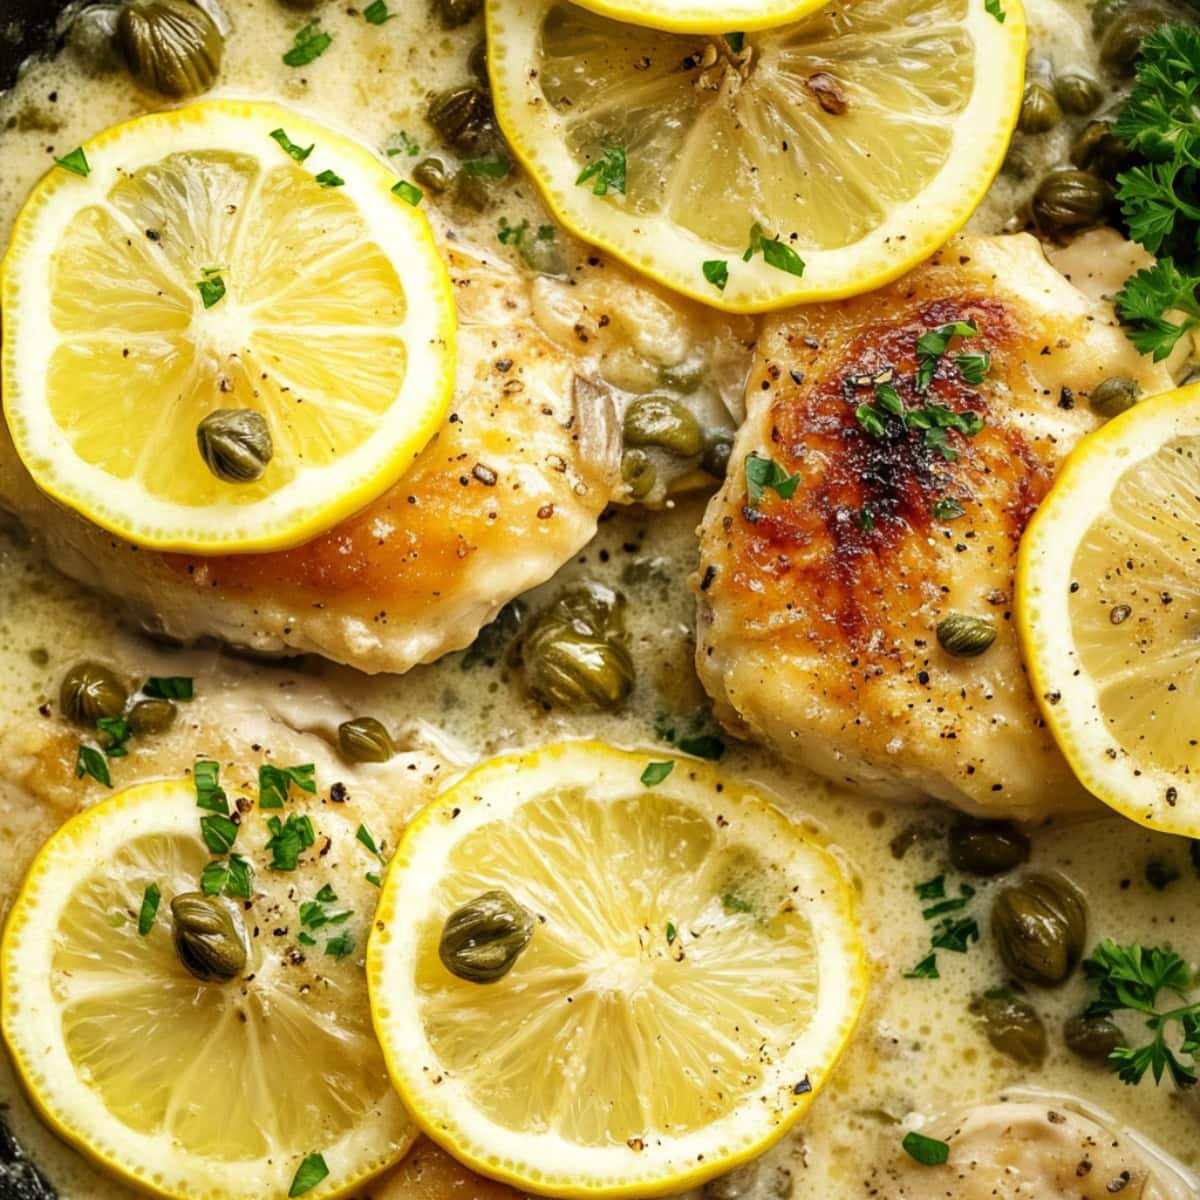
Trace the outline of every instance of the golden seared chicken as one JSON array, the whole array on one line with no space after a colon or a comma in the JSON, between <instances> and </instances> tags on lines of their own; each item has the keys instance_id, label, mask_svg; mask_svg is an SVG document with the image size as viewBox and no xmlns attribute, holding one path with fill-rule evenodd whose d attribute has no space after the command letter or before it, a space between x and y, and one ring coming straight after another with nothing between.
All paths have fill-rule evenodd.
<instances>
[{"instance_id":1,"label":"golden seared chicken","mask_svg":"<svg viewBox=\"0 0 1200 1200\"><path fill-rule=\"evenodd\" d=\"M924 1133L950 1144L949 1161L943 1166L926 1166L905 1159L887 1173L887 1183L873 1182L872 1194L902 1200L1104 1200L1118 1194L1143 1200L1183 1200L1194 1195L1199 1182L1155 1149L1052 1101L984 1105L969 1109L955 1119L939 1122Z\"/></svg>"},{"instance_id":2,"label":"golden seared chicken","mask_svg":"<svg viewBox=\"0 0 1200 1200\"><path fill-rule=\"evenodd\" d=\"M150 627L185 640L208 635L263 651L310 650L369 671L400 671L466 644L509 598L545 580L589 539L616 483L616 445L610 397L601 389L576 387L576 357L541 334L531 315L530 283L505 265L460 247L449 253L460 319L458 382L450 418L398 485L363 511L314 540L290 551L234 557L188 558L138 550L56 505L37 490L17 459L7 435L0 438L0 504L17 514L63 572L120 598Z\"/></svg>"},{"instance_id":3,"label":"golden seared chicken","mask_svg":"<svg viewBox=\"0 0 1200 1200\"><path fill-rule=\"evenodd\" d=\"M1032 237L995 238L960 238L911 274L872 295L780 313L766 322L747 389L747 419L737 438L726 484L706 510L695 586L699 600L698 669L720 719L734 732L772 744L783 756L835 779L898 798L935 797L968 810L1026 817L1087 800L1043 725L1022 668L1011 613L1016 552L1022 532L1069 449L1098 422L1088 399L1107 376L1134 376L1147 393L1171 386L1168 374L1135 355L1104 306L1086 299L1048 265Z\"/></svg>"}]
</instances>

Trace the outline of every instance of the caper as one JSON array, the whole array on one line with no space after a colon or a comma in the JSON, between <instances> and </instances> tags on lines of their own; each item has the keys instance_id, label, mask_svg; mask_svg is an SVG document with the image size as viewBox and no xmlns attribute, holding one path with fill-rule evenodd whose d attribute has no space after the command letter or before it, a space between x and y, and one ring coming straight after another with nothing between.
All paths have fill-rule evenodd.
<instances>
[{"instance_id":1,"label":"caper","mask_svg":"<svg viewBox=\"0 0 1200 1200\"><path fill-rule=\"evenodd\" d=\"M1111 193L1106 183L1097 176L1089 172L1071 168L1061 168L1049 172L1039 184L1034 195L1032 207L1035 222L1040 232L1050 236L1060 236L1101 223L1110 205Z\"/></svg>"},{"instance_id":2,"label":"caper","mask_svg":"<svg viewBox=\"0 0 1200 1200\"><path fill-rule=\"evenodd\" d=\"M1110 182L1134 163L1134 156L1128 144L1112 132L1111 125L1104 120L1089 121L1071 146L1070 161L1077 168L1087 170Z\"/></svg>"},{"instance_id":3,"label":"caper","mask_svg":"<svg viewBox=\"0 0 1200 1200\"><path fill-rule=\"evenodd\" d=\"M987 619L959 613L951 613L942 619L937 626L936 631L938 642L946 652L956 657L975 657L985 652L995 641L997 630L993 622Z\"/></svg>"},{"instance_id":4,"label":"caper","mask_svg":"<svg viewBox=\"0 0 1200 1200\"><path fill-rule=\"evenodd\" d=\"M446 144L463 153L478 153L490 139L493 131L491 103L485 91L477 85L469 85L440 93L431 100L427 112L428 121Z\"/></svg>"},{"instance_id":5,"label":"caper","mask_svg":"<svg viewBox=\"0 0 1200 1200\"><path fill-rule=\"evenodd\" d=\"M482 213L490 209L496 203L492 185L498 181L482 176L471 174L466 171L460 171L455 175L451 194L454 204Z\"/></svg>"},{"instance_id":6,"label":"caper","mask_svg":"<svg viewBox=\"0 0 1200 1200\"><path fill-rule=\"evenodd\" d=\"M235 483L253 482L261 478L273 456L273 441L265 417L252 409L218 409L209 413L197 426L197 441L201 455L213 475L226 482Z\"/></svg>"},{"instance_id":7,"label":"caper","mask_svg":"<svg viewBox=\"0 0 1200 1200\"><path fill-rule=\"evenodd\" d=\"M718 480L725 478L733 446L733 438L732 433L722 430L708 436L705 440L701 466L709 475Z\"/></svg>"},{"instance_id":8,"label":"caper","mask_svg":"<svg viewBox=\"0 0 1200 1200\"><path fill-rule=\"evenodd\" d=\"M1015 976L1025 981L1047 986L1059 985L1070 975L1080 958L1087 929L1086 900L1070 881L1059 875L1029 875L1018 885L1004 889L995 897L991 917L991 927L1001 959Z\"/></svg>"},{"instance_id":9,"label":"caper","mask_svg":"<svg viewBox=\"0 0 1200 1200\"><path fill-rule=\"evenodd\" d=\"M970 1003L970 1011L981 1019L986 1036L993 1047L1022 1065L1037 1066L1044 1060L1047 1050L1047 1038L1044 1024L1032 1005L1006 990L995 990L976 997Z\"/></svg>"},{"instance_id":10,"label":"caper","mask_svg":"<svg viewBox=\"0 0 1200 1200\"><path fill-rule=\"evenodd\" d=\"M1034 135L1046 133L1058 125L1062 117L1062 111L1054 94L1046 87L1038 83L1029 83L1025 88L1017 127L1024 133Z\"/></svg>"},{"instance_id":11,"label":"caper","mask_svg":"<svg viewBox=\"0 0 1200 1200\"><path fill-rule=\"evenodd\" d=\"M951 863L960 871L981 876L991 876L1006 873L1027 861L1030 851L1030 841L1015 824L1009 821L989 821L961 818L951 829L948 840Z\"/></svg>"},{"instance_id":12,"label":"caper","mask_svg":"<svg viewBox=\"0 0 1200 1200\"><path fill-rule=\"evenodd\" d=\"M246 968L247 954L244 938L240 935L231 910L217 898L197 892L176 895L171 902L175 946L180 961L191 974L203 981L227 981L239 975Z\"/></svg>"},{"instance_id":13,"label":"caper","mask_svg":"<svg viewBox=\"0 0 1200 1200\"><path fill-rule=\"evenodd\" d=\"M546 702L564 708L612 708L621 702L633 688L635 676L632 658L624 642L623 599L604 585L585 582L573 585L536 618L520 649L526 682L534 695Z\"/></svg>"},{"instance_id":14,"label":"caper","mask_svg":"<svg viewBox=\"0 0 1200 1200\"><path fill-rule=\"evenodd\" d=\"M487 57L488 51L486 39L480 39L473 47L468 57L468 68L484 89L490 89L490 80L488 72Z\"/></svg>"},{"instance_id":15,"label":"caper","mask_svg":"<svg viewBox=\"0 0 1200 1200\"><path fill-rule=\"evenodd\" d=\"M140 85L168 97L183 98L208 90L217 79L223 51L223 37L209 15L186 0L133 0L121 10L117 25L117 40L130 73Z\"/></svg>"},{"instance_id":16,"label":"caper","mask_svg":"<svg viewBox=\"0 0 1200 1200\"><path fill-rule=\"evenodd\" d=\"M1106 1061L1113 1050L1126 1044L1124 1036L1120 1028L1110 1016L1084 1013L1070 1018L1064 1024L1064 1040L1068 1048L1081 1057L1098 1062Z\"/></svg>"},{"instance_id":17,"label":"caper","mask_svg":"<svg viewBox=\"0 0 1200 1200\"><path fill-rule=\"evenodd\" d=\"M82 725L94 725L99 719L118 717L123 713L128 696L127 690L115 672L96 661L82 661L72 666L64 675L60 685L60 710L71 720Z\"/></svg>"},{"instance_id":18,"label":"caper","mask_svg":"<svg viewBox=\"0 0 1200 1200\"><path fill-rule=\"evenodd\" d=\"M1127 9L1114 19L1107 29L1100 46L1100 60L1106 66L1125 73L1132 73L1143 40L1163 22L1163 14L1156 9L1148 7L1133 7Z\"/></svg>"},{"instance_id":19,"label":"caper","mask_svg":"<svg viewBox=\"0 0 1200 1200\"><path fill-rule=\"evenodd\" d=\"M436 0L436 9L444 28L456 28L465 24L474 19L482 9L482 0Z\"/></svg>"},{"instance_id":20,"label":"caper","mask_svg":"<svg viewBox=\"0 0 1200 1200\"><path fill-rule=\"evenodd\" d=\"M439 944L439 956L445 968L457 977L472 983L487 984L498 981L511 971L531 940L536 922L534 915L503 889L494 889L484 893L451 913L444 925Z\"/></svg>"},{"instance_id":21,"label":"caper","mask_svg":"<svg viewBox=\"0 0 1200 1200\"><path fill-rule=\"evenodd\" d=\"M657 481L657 469L646 452L639 449L630 449L623 454L621 462L621 473L623 482L628 486L630 498L637 500L644 499L653 489Z\"/></svg>"},{"instance_id":22,"label":"caper","mask_svg":"<svg viewBox=\"0 0 1200 1200\"><path fill-rule=\"evenodd\" d=\"M1103 99L1104 92L1100 84L1090 76L1076 73L1056 77L1054 87L1058 103L1065 112L1075 115L1085 115L1094 111Z\"/></svg>"},{"instance_id":23,"label":"caper","mask_svg":"<svg viewBox=\"0 0 1200 1200\"><path fill-rule=\"evenodd\" d=\"M657 447L680 457L694 457L702 452L704 443L703 432L697 419L682 402L659 394L639 397L625 411L623 424L624 440L627 445L637 447Z\"/></svg>"},{"instance_id":24,"label":"caper","mask_svg":"<svg viewBox=\"0 0 1200 1200\"><path fill-rule=\"evenodd\" d=\"M156 734L164 732L172 726L178 715L177 707L169 699L149 698L137 702L130 710L127 718L133 731L138 734Z\"/></svg>"},{"instance_id":25,"label":"caper","mask_svg":"<svg viewBox=\"0 0 1200 1200\"><path fill-rule=\"evenodd\" d=\"M685 362L669 367L661 367L658 372L659 385L687 395L694 393L706 379L707 369L703 362Z\"/></svg>"},{"instance_id":26,"label":"caper","mask_svg":"<svg viewBox=\"0 0 1200 1200\"><path fill-rule=\"evenodd\" d=\"M426 157L419 161L413 170L412 175L414 182L427 191L434 194L439 194L445 191L450 181L450 174L446 165L441 159L434 157Z\"/></svg>"},{"instance_id":27,"label":"caper","mask_svg":"<svg viewBox=\"0 0 1200 1200\"><path fill-rule=\"evenodd\" d=\"M350 763L380 763L388 761L396 752L387 728L378 720L372 717L360 717L338 725L338 740L341 753Z\"/></svg>"},{"instance_id":28,"label":"caper","mask_svg":"<svg viewBox=\"0 0 1200 1200\"><path fill-rule=\"evenodd\" d=\"M1141 389L1137 382L1131 378L1119 376L1112 376L1101 382L1092 392L1090 398L1090 405L1093 411L1106 418L1111 418L1121 414L1136 404L1141 395Z\"/></svg>"}]
</instances>

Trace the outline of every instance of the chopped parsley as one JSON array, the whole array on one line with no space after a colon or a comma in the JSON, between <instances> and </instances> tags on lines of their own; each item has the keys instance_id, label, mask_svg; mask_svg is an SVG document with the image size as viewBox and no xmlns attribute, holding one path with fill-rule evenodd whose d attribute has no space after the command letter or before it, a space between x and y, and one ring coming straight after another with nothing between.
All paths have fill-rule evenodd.
<instances>
[{"instance_id":1,"label":"chopped parsley","mask_svg":"<svg viewBox=\"0 0 1200 1200\"><path fill-rule=\"evenodd\" d=\"M666 924L665 932L668 945L673 945L677 937L677 927L669 920Z\"/></svg>"},{"instance_id":2,"label":"chopped parsley","mask_svg":"<svg viewBox=\"0 0 1200 1200\"><path fill-rule=\"evenodd\" d=\"M980 933L976 919L969 917L959 919L947 918L936 927L931 942L932 949L943 949L957 953L967 953L970 943L979 941Z\"/></svg>"},{"instance_id":3,"label":"chopped parsley","mask_svg":"<svg viewBox=\"0 0 1200 1200\"><path fill-rule=\"evenodd\" d=\"M301 924L307 929L316 930L328 925L339 925L349 920L353 914L351 910L330 910L329 905L337 903L337 895L329 885L324 885L314 900L301 902L299 910Z\"/></svg>"},{"instance_id":4,"label":"chopped parsley","mask_svg":"<svg viewBox=\"0 0 1200 1200\"><path fill-rule=\"evenodd\" d=\"M377 888L382 888L382 880L380 874L376 872L369 872L364 875L364 877L367 881Z\"/></svg>"},{"instance_id":5,"label":"chopped parsley","mask_svg":"<svg viewBox=\"0 0 1200 1200\"><path fill-rule=\"evenodd\" d=\"M720 737L712 734L703 734L695 736L680 738L677 744L682 752L699 758L718 762L723 756L726 750L726 745Z\"/></svg>"},{"instance_id":6,"label":"chopped parsley","mask_svg":"<svg viewBox=\"0 0 1200 1200\"><path fill-rule=\"evenodd\" d=\"M748 502L752 508L756 507L761 501L767 489L773 490L783 500L790 500L800 483L800 474L790 475L772 459L752 453L745 460L745 468Z\"/></svg>"},{"instance_id":7,"label":"chopped parsley","mask_svg":"<svg viewBox=\"0 0 1200 1200\"><path fill-rule=\"evenodd\" d=\"M252 895L252 868L246 859L236 853L230 855L228 860L222 859L212 861L205 866L201 874L201 890L208 895L226 895L237 898L250 899Z\"/></svg>"},{"instance_id":8,"label":"chopped parsley","mask_svg":"<svg viewBox=\"0 0 1200 1200\"><path fill-rule=\"evenodd\" d=\"M705 280L719 291L724 291L727 285L729 276L728 263L724 260L707 260L702 263L702 270Z\"/></svg>"},{"instance_id":9,"label":"chopped parsley","mask_svg":"<svg viewBox=\"0 0 1200 1200\"><path fill-rule=\"evenodd\" d=\"M923 959L910 971L904 974L904 978L913 979L935 979L940 977L937 965L936 954L932 953Z\"/></svg>"},{"instance_id":10,"label":"chopped parsley","mask_svg":"<svg viewBox=\"0 0 1200 1200\"><path fill-rule=\"evenodd\" d=\"M861 529L868 532L873 531L876 523L876 515L874 507L867 502L859 511L859 524Z\"/></svg>"},{"instance_id":11,"label":"chopped parsley","mask_svg":"<svg viewBox=\"0 0 1200 1200\"><path fill-rule=\"evenodd\" d=\"M752 904L733 893L724 893L721 898L722 907L726 912L733 913L741 913L748 914L754 911Z\"/></svg>"},{"instance_id":12,"label":"chopped parsley","mask_svg":"<svg viewBox=\"0 0 1200 1200\"><path fill-rule=\"evenodd\" d=\"M219 764L213 760L197 759L193 767L193 779L196 796L196 807L228 816L229 808L226 794L219 784Z\"/></svg>"},{"instance_id":13,"label":"chopped parsley","mask_svg":"<svg viewBox=\"0 0 1200 1200\"><path fill-rule=\"evenodd\" d=\"M914 889L919 900L925 901L942 899L945 895L945 875L938 875L925 882L914 885Z\"/></svg>"},{"instance_id":14,"label":"chopped parsley","mask_svg":"<svg viewBox=\"0 0 1200 1200\"><path fill-rule=\"evenodd\" d=\"M108 788L112 786L111 779L104 755L94 748L81 743L78 750L75 768L75 777L81 779L88 775Z\"/></svg>"},{"instance_id":15,"label":"chopped parsley","mask_svg":"<svg viewBox=\"0 0 1200 1200\"><path fill-rule=\"evenodd\" d=\"M610 191L625 195L626 187L627 164L624 147L606 144L602 146L601 157L591 162L580 172L575 182L578 187L591 182L593 195L604 196Z\"/></svg>"},{"instance_id":16,"label":"chopped parsley","mask_svg":"<svg viewBox=\"0 0 1200 1200\"><path fill-rule=\"evenodd\" d=\"M922 904L922 916L924 920L937 922L932 931L930 953L903 977L911 979L939 979L936 951L943 950L958 953L967 953L970 942L977 942L980 936L977 921L968 915L958 918L948 915L964 910L975 895L975 889L969 884L960 884L958 897L947 897L945 874L940 874L913 886L916 897Z\"/></svg>"},{"instance_id":17,"label":"chopped parsley","mask_svg":"<svg viewBox=\"0 0 1200 1200\"><path fill-rule=\"evenodd\" d=\"M385 863L384 857L370 832L364 824L360 824L356 832L356 838L364 847L379 859L381 863Z\"/></svg>"},{"instance_id":18,"label":"chopped parsley","mask_svg":"<svg viewBox=\"0 0 1200 1200\"><path fill-rule=\"evenodd\" d=\"M399 145L387 148L386 153L388 157L394 157L402 155L415 158L420 152L420 146L406 131L400 131L395 138Z\"/></svg>"},{"instance_id":19,"label":"chopped parsley","mask_svg":"<svg viewBox=\"0 0 1200 1200\"><path fill-rule=\"evenodd\" d=\"M205 309L211 309L226 296L226 286L221 273L221 268L202 268L202 277L196 284Z\"/></svg>"},{"instance_id":20,"label":"chopped parsley","mask_svg":"<svg viewBox=\"0 0 1200 1200\"><path fill-rule=\"evenodd\" d=\"M189 677L149 677L141 690L146 697L182 701L190 701L194 695L193 679Z\"/></svg>"},{"instance_id":21,"label":"chopped parsley","mask_svg":"<svg viewBox=\"0 0 1200 1200\"><path fill-rule=\"evenodd\" d=\"M985 11L996 19L996 21L1002 24L1005 22L1007 14L1002 4L1001 0L984 0Z\"/></svg>"},{"instance_id":22,"label":"chopped parsley","mask_svg":"<svg viewBox=\"0 0 1200 1200\"><path fill-rule=\"evenodd\" d=\"M339 958L347 956L353 952L355 944L354 936L346 931L339 936L327 940L325 946L325 955Z\"/></svg>"},{"instance_id":23,"label":"chopped parsley","mask_svg":"<svg viewBox=\"0 0 1200 1200\"><path fill-rule=\"evenodd\" d=\"M905 1152L916 1162L925 1166L936 1166L945 1164L949 1157L949 1146L946 1142L923 1135L915 1131L910 1131L905 1134L901 1144Z\"/></svg>"},{"instance_id":24,"label":"chopped parsley","mask_svg":"<svg viewBox=\"0 0 1200 1200\"><path fill-rule=\"evenodd\" d=\"M200 818L201 836L209 850L216 856L227 854L232 848L238 835L239 827L230 817L215 813Z\"/></svg>"},{"instance_id":25,"label":"chopped parsley","mask_svg":"<svg viewBox=\"0 0 1200 1200\"><path fill-rule=\"evenodd\" d=\"M98 731L105 736L104 752L109 758L122 757L128 754L128 741L132 734L132 727L125 717L100 717L96 723Z\"/></svg>"},{"instance_id":26,"label":"chopped parsley","mask_svg":"<svg viewBox=\"0 0 1200 1200\"><path fill-rule=\"evenodd\" d=\"M145 937L150 933L156 918L161 899L161 891L157 883L152 883L145 888L140 908L137 927L139 935Z\"/></svg>"},{"instance_id":27,"label":"chopped parsley","mask_svg":"<svg viewBox=\"0 0 1200 1200\"><path fill-rule=\"evenodd\" d=\"M745 32L732 32L724 35L724 39L732 52L736 54L743 50L745 42Z\"/></svg>"},{"instance_id":28,"label":"chopped parsley","mask_svg":"<svg viewBox=\"0 0 1200 1200\"><path fill-rule=\"evenodd\" d=\"M317 22L311 22L295 34L292 47L282 55L282 61L290 67L295 68L311 64L327 50L332 42L332 36L321 30Z\"/></svg>"},{"instance_id":29,"label":"chopped parsley","mask_svg":"<svg viewBox=\"0 0 1200 1200\"><path fill-rule=\"evenodd\" d=\"M938 452L947 461L955 461L958 452L949 445L948 432L955 431L971 437L977 435L984 426L983 417L971 410L957 412L941 404L927 402L920 408L907 408L894 387L889 384L877 384L875 403L859 405L855 411L856 420L867 435L874 438L883 438L889 434L889 418L896 418L893 427L906 432L916 430L922 433L924 444L929 448Z\"/></svg>"},{"instance_id":30,"label":"chopped parsley","mask_svg":"<svg viewBox=\"0 0 1200 1200\"><path fill-rule=\"evenodd\" d=\"M508 160L501 157L491 159L479 159L465 161L462 165L462 171L469 176L495 178L505 178L510 172L513 166Z\"/></svg>"},{"instance_id":31,"label":"chopped parsley","mask_svg":"<svg viewBox=\"0 0 1200 1200\"><path fill-rule=\"evenodd\" d=\"M409 204L415 207L419 205L423 197L423 191L414 184L406 180L399 180L391 189L392 194L396 195Z\"/></svg>"},{"instance_id":32,"label":"chopped parsley","mask_svg":"<svg viewBox=\"0 0 1200 1200\"><path fill-rule=\"evenodd\" d=\"M276 815L268 819L268 827L272 835L266 844L266 849L272 852L272 860L269 865L272 870L281 871L294 870L298 865L301 853L315 844L315 832L310 816L292 813L284 823Z\"/></svg>"},{"instance_id":33,"label":"chopped parsley","mask_svg":"<svg viewBox=\"0 0 1200 1200\"><path fill-rule=\"evenodd\" d=\"M286 153L299 163L305 161L314 150L315 144L306 147L302 147L292 141L282 127L271 131L269 136L277 142Z\"/></svg>"},{"instance_id":34,"label":"chopped parsley","mask_svg":"<svg viewBox=\"0 0 1200 1200\"><path fill-rule=\"evenodd\" d=\"M91 168L83 149L80 147L73 150L63 157L54 159L56 165L78 176L86 178L90 173Z\"/></svg>"},{"instance_id":35,"label":"chopped parsley","mask_svg":"<svg viewBox=\"0 0 1200 1200\"><path fill-rule=\"evenodd\" d=\"M1168 948L1124 945L1105 939L1083 963L1084 973L1096 988L1096 997L1086 1012L1093 1017L1123 1011L1137 1012L1146 1018L1145 1025L1154 1036L1142 1046L1119 1046L1110 1052L1107 1063L1124 1083L1137 1085L1149 1070L1157 1085L1167 1072L1179 1088L1195 1086L1200 1058L1200 1002L1190 996L1195 983L1192 967L1180 956ZM1168 1045L1165 1034L1175 1024L1180 1035L1177 1048ZM1184 1003L1167 1007L1160 1005L1164 992ZM1190 1063L1182 1062L1181 1055L1191 1059Z\"/></svg>"},{"instance_id":36,"label":"chopped parsley","mask_svg":"<svg viewBox=\"0 0 1200 1200\"><path fill-rule=\"evenodd\" d=\"M936 501L932 508L932 514L935 519L941 521L952 521L965 515L965 509L959 500L953 497L943 497Z\"/></svg>"},{"instance_id":37,"label":"chopped parsley","mask_svg":"<svg viewBox=\"0 0 1200 1200\"><path fill-rule=\"evenodd\" d=\"M922 910L922 917L927 920L939 917L951 912L959 911L966 907L975 893L975 889L964 883L961 887L961 895L957 898L948 898L940 901L928 908Z\"/></svg>"},{"instance_id":38,"label":"chopped parsley","mask_svg":"<svg viewBox=\"0 0 1200 1200\"><path fill-rule=\"evenodd\" d=\"M654 762L648 763L640 777L641 783L647 787L653 787L664 781L673 771L675 764L673 760Z\"/></svg>"},{"instance_id":39,"label":"chopped parsley","mask_svg":"<svg viewBox=\"0 0 1200 1200\"><path fill-rule=\"evenodd\" d=\"M283 807L288 797L289 786L293 783L303 791L313 795L316 791L315 766L311 764L283 767L268 763L260 764L258 773L259 795L259 807L263 809L278 809Z\"/></svg>"},{"instance_id":40,"label":"chopped parsley","mask_svg":"<svg viewBox=\"0 0 1200 1200\"><path fill-rule=\"evenodd\" d=\"M345 180L330 169L327 169L322 171L315 176L315 180L321 187L330 188L344 186Z\"/></svg>"},{"instance_id":41,"label":"chopped parsley","mask_svg":"<svg viewBox=\"0 0 1200 1200\"><path fill-rule=\"evenodd\" d=\"M373 0L362 12L363 18L370 24L379 26L399 15L390 13L385 0Z\"/></svg>"},{"instance_id":42,"label":"chopped parsley","mask_svg":"<svg viewBox=\"0 0 1200 1200\"><path fill-rule=\"evenodd\" d=\"M805 268L804 262L796 252L778 237L768 237L762 225L756 222L751 226L748 247L741 257L748 263L754 255L761 252L765 262L770 266L798 277L803 275Z\"/></svg>"},{"instance_id":43,"label":"chopped parsley","mask_svg":"<svg viewBox=\"0 0 1200 1200\"><path fill-rule=\"evenodd\" d=\"M923 393L928 390L938 365L955 337L970 337L979 333L978 325L972 321L957 321L939 326L922 334L918 339L917 346L918 367L916 377L916 386L918 391Z\"/></svg>"},{"instance_id":44,"label":"chopped parsley","mask_svg":"<svg viewBox=\"0 0 1200 1200\"><path fill-rule=\"evenodd\" d=\"M497 238L500 243L514 248L526 264L535 270L544 273L562 272L562 265L552 244L556 237L555 226L548 224L541 224L534 229L528 220L523 220L517 225L510 224L507 218L501 217L497 227Z\"/></svg>"},{"instance_id":45,"label":"chopped parsley","mask_svg":"<svg viewBox=\"0 0 1200 1200\"><path fill-rule=\"evenodd\" d=\"M961 375L966 382L973 385L981 385L991 367L991 356L986 352L974 352L957 355L955 362Z\"/></svg>"},{"instance_id":46,"label":"chopped parsley","mask_svg":"<svg viewBox=\"0 0 1200 1200\"><path fill-rule=\"evenodd\" d=\"M289 1200L302 1196L315 1187L329 1175L329 1170L321 1153L315 1153L306 1157L301 1163L294 1177L288 1193Z\"/></svg>"}]
</instances>

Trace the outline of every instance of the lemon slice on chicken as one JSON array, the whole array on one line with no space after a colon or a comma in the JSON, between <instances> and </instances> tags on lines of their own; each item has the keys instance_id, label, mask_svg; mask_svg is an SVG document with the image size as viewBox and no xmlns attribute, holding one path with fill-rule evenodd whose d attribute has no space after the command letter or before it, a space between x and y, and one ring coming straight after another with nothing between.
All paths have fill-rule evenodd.
<instances>
[{"instance_id":1,"label":"lemon slice on chicken","mask_svg":"<svg viewBox=\"0 0 1200 1200\"><path fill-rule=\"evenodd\" d=\"M940 247L970 216L1004 159L1021 101L1026 35L1020 1L976 0L858 0L835 3L799 22L761 32L706 36L661 33L613 20L561 0L488 0L489 63L496 109L506 135L563 224L664 284L725 310L754 311L865 292L895 278Z\"/></svg>"},{"instance_id":2,"label":"lemon slice on chicken","mask_svg":"<svg viewBox=\"0 0 1200 1200\"><path fill-rule=\"evenodd\" d=\"M105 131L63 160L37 185L18 219L3 270L3 403L15 447L39 487L108 530L141 545L199 553L230 553L286 547L305 541L380 495L411 463L445 415L453 380L454 311L448 276L412 190L392 193L397 178L371 153L344 137L272 104L215 100L137 119ZM251 460L235 447L233 476L210 470L197 442L200 422L215 410L248 410L266 422L270 452L259 437Z\"/></svg>"},{"instance_id":3,"label":"lemon slice on chicken","mask_svg":"<svg viewBox=\"0 0 1200 1200\"><path fill-rule=\"evenodd\" d=\"M1022 538L1017 578L1017 619L1030 676L1049 727L1080 780L1099 798L1134 821L1172 833L1200 838L1200 743L1196 715L1200 708L1200 577L1197 573L1200 521L1200 387L1189 387L1145 401L1089 436L1077 447Z\"/></svg>"},{"instance_id":4,"label":"lemon slice on chicken","mask_svg":"<svg viewBox=\"0 0 1200 1200\"><path fill-rule=\"evenodd\" d=\"M462 1162L522 1188L559 1196L645 1196L680 1191L759 1153L797 1121L826 1080L857 1019L866 986L850 889L835 858L778 810L745 787L694 761L621 751L596 743L568 743L492 760L451 786L409 826L392 861L367 952L374 1020L394 1082L421 1127Z\"/></svg>"},{"instance_id":5,"label":"lemon slice on chicken","mask_svg":"<svg viewBox=\"0 0 1200 1200\"><path fill-rule=\"evenodd\" d=\"M2 946L3 1036L31 1098L53 1128L108 1169L155 1194L187 1200L283 1200L299 1175L310 1200L342 1195L401 1157L416 1135L391 1086L371 1026L363 961L366 931L378 892L364 878L372 859L356 841L356 825L330 807L309 810L317 839L293 870L271 870L266 812L245 812L234 845L252 869L251 898L216 897L245 956L234 976L203 981L186 969L177 948L173 898L201 891L201 872L214 858L200 838L200 811L190 783L164 782L132 787L70 819L39 853L10 911ZM161 895L157 911L144 921L144 896L153 887Z\"/></svg>"}]
</instances>

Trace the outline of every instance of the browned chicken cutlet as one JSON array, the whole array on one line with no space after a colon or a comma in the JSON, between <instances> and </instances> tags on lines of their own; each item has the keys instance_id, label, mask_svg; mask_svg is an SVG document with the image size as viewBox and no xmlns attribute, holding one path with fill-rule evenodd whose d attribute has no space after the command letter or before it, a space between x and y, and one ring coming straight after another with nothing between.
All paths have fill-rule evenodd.
<instances>
[{"instance_id":1,"label":"browned chicken cutlet","mask_svg":"<svg viewBox=\"0 0 1200 1200\"><path fill-rule=\"evenodd\" d=\"M1085 803L1087 799L1043 725L1021 663L1011 612L1016 552L1021 535L1067 452L1098 420L1087 405L1090 392L1109 374L1134 375L1148 392L1171 386L1165 371L1137 359L1104 307L1087 300L1048 266L1032 238L958 239L928 263L882 291L855 299L785 312L767 321L747 389L747 420L739 434L726 483L710 504L701 531L698 668L720 719L735 732L772 744L782 755L827 776L897 798L936 797L969 811L1025 817ZM957 657L939 645L938 625L953 613L979 619L995 629L995 641L976 657ZM957 322L974 324L977 334L951 337L925 391L918 384L920 336ZM771 459L779 468L756 503L747 496L747 457ZM890 386L909 415L888 413ZM951 425L930 434L928 417ZM959 365L964 354L989 356Z\"/></svg>"}]
</instances>

